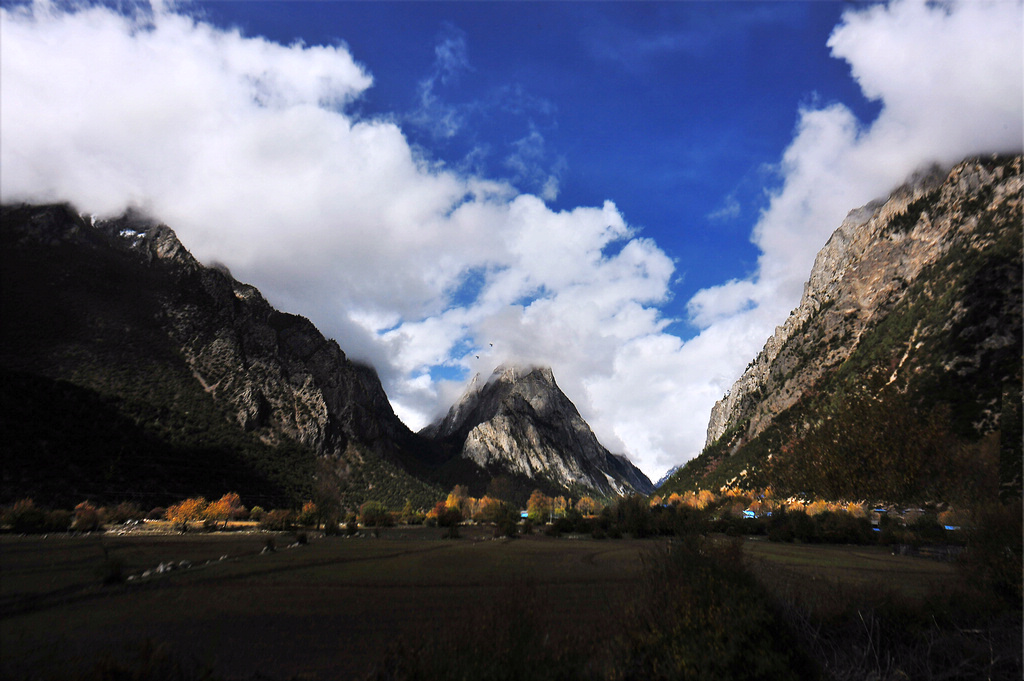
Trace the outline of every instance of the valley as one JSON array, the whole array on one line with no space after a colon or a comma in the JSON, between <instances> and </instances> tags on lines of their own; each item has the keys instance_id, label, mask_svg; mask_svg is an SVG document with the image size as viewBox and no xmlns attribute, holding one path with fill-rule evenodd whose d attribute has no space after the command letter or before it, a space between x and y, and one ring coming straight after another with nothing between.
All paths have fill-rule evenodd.
<instances>
[{"instance_id":1,"label":"valley","mask_svg":"<svg viewBox=\"0 0 1024 681\"><path fill-rule=\"evenodd\" d=\"M34 679L66 678L68 671L177 664L196 675L205 668L217 678L312 679L375 678L414 649L462 650L458 641L504 640L528 644L534 651L521 653L526 668L565 646L564 660L590 659L591 668L579 667L572 678L604 678L598 669L611 669L618 638L644 601L652 572L666 548L666 540L524 537L517 540L492 540L490 527L466 527L461 540L443 540L439 528L399 527L384 529L377 538L312 537L307 544L289 548L294 534L230 533L148 536L0 537L0 568L4 573L0 630L5 650L2 674L16 677L31 671ZM961 578L952 564L892 555L888 548L789 545L749 540L740 544L744 563L758 576L776 602L788 602L796 579L813 585L802 596L835 613L866 593L882 601L920 603L957 588ZM120 559L129 574L169 561L187 560L196 567L103 587L95 576L104 559ZM498 631L511 621L533 629L517 634ZM278 551L261 553L269 536L277 540Z\"/></svg>"}]
</instances>

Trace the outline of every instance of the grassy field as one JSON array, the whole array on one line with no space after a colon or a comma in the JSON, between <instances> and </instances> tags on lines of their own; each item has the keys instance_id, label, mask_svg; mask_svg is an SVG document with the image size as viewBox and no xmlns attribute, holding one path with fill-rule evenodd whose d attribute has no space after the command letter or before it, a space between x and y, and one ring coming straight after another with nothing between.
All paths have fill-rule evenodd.
<instances>
[{"instance_id":1,"label":"grassy field","mask_svg":"<svg viewBox=\"0 0 1024 681\"><path fill-rule=\"evenodd\" d=\"M786 597L790 595L826 599L837 590L852 590L890 591L912 600L923 600L952 583L958 576L955 564L906 556L893 555L889 547L842 545L812 545L792 543L777 543L759 539L748 539L744 544L744 552L749 567L776 596Z\"/></svg>"},{"instance_id":2,"label":"grassy field","mask_svg":"<svg viewBox=\"0 0 1024 681\"><path fill-rule=\"evenodd\" d=\"M461 540L442 540L440 528L397 528L384 529L379 538L312 537L307 545L291 546L294 534L234 533L171 535L0 537L0 638L3 642L2 674L7 677L63 678L72 669L88 668L104 655L128 660L148 643L170 646L175 654L226 678L356 678L367 675L395 645L414 646L428 634L461 627L487 626L486 612L531 603L532 615L553 639L609 636L634 594L647 553L661 544L661 540L601 540L532 536L514 540L491 540L491 528L463 528ZM744 558L765 585L783 597L789 592L824 598L831 592L882 584L913 598L922 598L956 578L949 564L891 555L884 548L790 545L746 540ZM114 560L131 580L104 587L101 577ZM190 561L191 568L141 578L143 572L169 562ZM278 546L274 553L262 552L271 535Z\"/></svg>"},{"instance_id":3,"label":"grassy field","mask_svg":"<svg viewBox=\"0 0 1024 681\"><path fill-rule=\"evenodd\" d=\"M396 641L414 644L422 633L470 618L485 605L526 590L540 603L551 632L591 630L610 620L621 606L640 567L640 555L648 541L557 540L536 536L513 541L484 540L489 528L476 535L470 527L459 540L440 540L441 529L395 527L378 538L318 538L305 545L287 548L291 535L277 535L278 551L262 555L266 534L229 534L170 536L4 538L0 544L2 576L0 638L4 641L3 672L11 676L56 676L73 667L87 666L101 654L121 655L138 650L145 641L165 643L220 675L250 677L259 672L273 677L348 678L366 673ZM195 567L103 587L97 573L111 558L123 559L125 574L136 575L163 562L189 560Z\"/></svg>"}]
</instances>

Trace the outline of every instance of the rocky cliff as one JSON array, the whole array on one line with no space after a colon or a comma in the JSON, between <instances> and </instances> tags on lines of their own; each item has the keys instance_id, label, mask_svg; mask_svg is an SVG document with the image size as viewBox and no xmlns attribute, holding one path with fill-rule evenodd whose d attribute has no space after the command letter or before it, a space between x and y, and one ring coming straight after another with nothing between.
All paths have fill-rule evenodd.
<instances>
[{"instance_id":1,"label":"rocky cliff","mask_svg":"<svg viewBox=\"0 0 1024 681\"><path fill-rule=\"evenodd\" d=\"M1022 197L1021 156L968 160L947 171L933 168L914 177L887 197L852 211L817 255L800 303L711 413L705 452L677 477L691 485L700 480L733 483L761 466L756 462L797 444L822 419L838 418L841 402L869 392L877 402L883 394L900 395L919 415L940 408L947 413L951 437L973 440L999 431L1019 417L1002 417L1019 408L1021 347L1021 243ZM1004 445L1015 437L1005 432Z\"/></svg>"},{"instance_id":2,"label":"rocky cliff","mask_svg":"<svg viewBox=\"0 0 1024 681\"><path fill-rule=\"evenodd\" d=\"M559 487L607 496L632 492L649 493L653 488L649 480L624 457L614 455L604 448L571 402L558 387L550 368L499 367L485 383L475 377L466 392L451 408L444 418L420 432L424 436L454 445L462 457L489 471L549 482Z\"/></svg>"},{"instance_id":3,"label":"rocky cliff","mask_svg":"<svg viewBox=\"0 0 1024 681\"><path fill-rule=\"evenodd\" d=\"M226 448L249 453L235 457L238 477L257 460L270 489L282 496L281 480L294 477L289 492L296 495L312 480L312 456L336 462L357 488L398 480L395 489L423 494L425 487L405 474L402 466L416 458L417 440L394 414L374 370L350 361L335 341L326 339L307 319L275 310L255 288L235 280L224 267L205 267L193 258L169 227L135 213L110 221L95 221L64 206L8 206L2 212L4 330L0 352L0 367L23 376L65 381L92 393L124 414L133 410L132 421L161 440L188 441L202 448L209 440L229 438ZM39 437L25 432L20 459ZM202 467L192 452L178 464ZM225 485L233 479L229 470L217 470ZM245 435L223 431L224 421ZM173 479L160 482L171 494ZM130 452L135 461L143 452Z\"/></svg>"}]
</instances>

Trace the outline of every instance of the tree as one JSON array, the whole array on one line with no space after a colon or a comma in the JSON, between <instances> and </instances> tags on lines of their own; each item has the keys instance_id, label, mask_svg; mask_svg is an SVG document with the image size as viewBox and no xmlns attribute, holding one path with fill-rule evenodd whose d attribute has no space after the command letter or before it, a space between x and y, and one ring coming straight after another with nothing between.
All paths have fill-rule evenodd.
<instances>
[{"instance_id":1,"label":"tree","mask_svg":"<svg viewBox=\"0 0 1024 681\"><path fill-rule=\"evenodd\" d=\"M224 495L218 500L209 504L202 515L207 519L217 521L223 521L223 526L226 530L228 521L240 514L245 510L237 493L232 492Z\"/></svg>"},{"instance_id":2,"label":"tree","mask_svg":"<svg viewBox=\"0 0 1024 681\"><path fill-rule=\"evenodd\" d=\"M451 528L456 526L462 521L463 517L457 507L449 507L446 502L438 502L430 515L435 518L438 526Z\"/></svg>"},{"instance_id":3,"label":"tree","mask_svg":"<svg viewBox=\"0 0 1024 681\"><path fill-rule=\"evenodd\" d=\"M457 484L449 494L445 502L446 508L458 510L462 518L471 516L471 503L467 487Z\"/></svg>"},{"instance_id":4,"label":"tree","mask_svg":"<svg viewBox=\"0 0 1024 681\"><path fill-rule=\"evenodd\" d=\"M539 490L534 490L529 498L527 506L528 516L533 522L547 522L550 518L552 510L552 499Z\"/></svg>"},{"instance_id":5,"label":"tree","mask_svg":"<svg viewBox=\"0 0 1024 681\"><path fill-rule=\"evenodd\" d=\"M181 533L188 532L188 524L191 522L197 522L203 518L203 513L207 504L205 498L200 497L186 499L168 508L165 514L166 519L170 521L176 525Z\"/></svg>"},{"instance_id":6,"label":"tree","mask_svg":"<svg viewBox=\"0 0 1024 681\"><path fill-rule=\"evenodd\" d=\"M598 508L598 504L595 500L588 496L582 496L577 502L575 507L577 511L584 516L592 516L599 512Z\"/></svg>"},{"instance_id":7,"label":"tree","mask_svg":"<svg viewBox=\"0 0 1024 681\"><path fill-rule=\"evenodd\" d=\"M486 496L510 503L514 503L516 496L516 490L511 478L505 475L502 475L492 478L486 489Z\"/></svg>"},{"instance_id":8,"label":"tree","mask_svg":"<svg viewBox=\"0 0 1024 681\"><path fill-rule=\"evenodd\" d=\"M319 525L319 519L317 505L311 501L306 501L303 505L297 518L297 523L302 526L311 526L315 524Z\"/></svg>"},{"instance_id":9,"label":"tree","mask_svg":"<svg viewBox=\"0 0 1024 681\"><path fill-rule=\"evenodd\" d=\"M318 460L313 490L313 502L316 506L318 519L317 526L322 522L327 533L337 532L342 513L342 491L347 481L348 473L341 463L328 457L324 457Z\"/></svg>"}]
</instances>

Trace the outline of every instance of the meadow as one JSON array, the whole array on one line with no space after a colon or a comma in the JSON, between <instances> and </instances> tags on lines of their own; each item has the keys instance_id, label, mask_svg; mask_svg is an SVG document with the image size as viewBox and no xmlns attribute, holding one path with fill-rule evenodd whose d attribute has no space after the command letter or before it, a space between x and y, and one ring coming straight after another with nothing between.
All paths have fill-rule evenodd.
<instances>
[{"instance_id":1,"label":"meadow","mask_svg":"<svg viewBox=\"0 0 1024 681\"><path fill-rule=\"evenodd\" d=\"M259 532L0 536L0 638L3 642L2 676L6 678L121 678L112 672L144 669L150 678L305 679L471 677L536 678L536 669L495 662L536 657L554 679L563 664L572 677L639 678L652 651L664 648L661 631L678 628L677 621L655 622L680 610L673 589L681 574L707 574L701 593L718 591L718 569L707 571L694 552L669 575L661 558L681 540L530 536L494 540L491 526L464 526L461 539L442 539L442 528L398 526L351 538ZM718 536L701 548L733 553L718 566L743 563L762 587L739 582L738 594L768 591L775 604L763 611L777 613L790 605L787 640L764 640L767 650L816 645L799 628L811 611L834 618L860 593L921 608L938 593L955 591L961 576L952 564L891 554L886 547L783 544ZM751 641L762 636L756 596L713 606L709 611L744 611L728 627L750 627ZM478 655L483 647L491 660L453 668L457 657ZM721 624L696 611L699 632L714 632ZM821 670L799 655L779 661L783 666ZM728 630L705 646L748 635ZM122 581L106 584L113 569ZM621 664L617 657L642 662Z\"/></svg>"}]
</instances>

